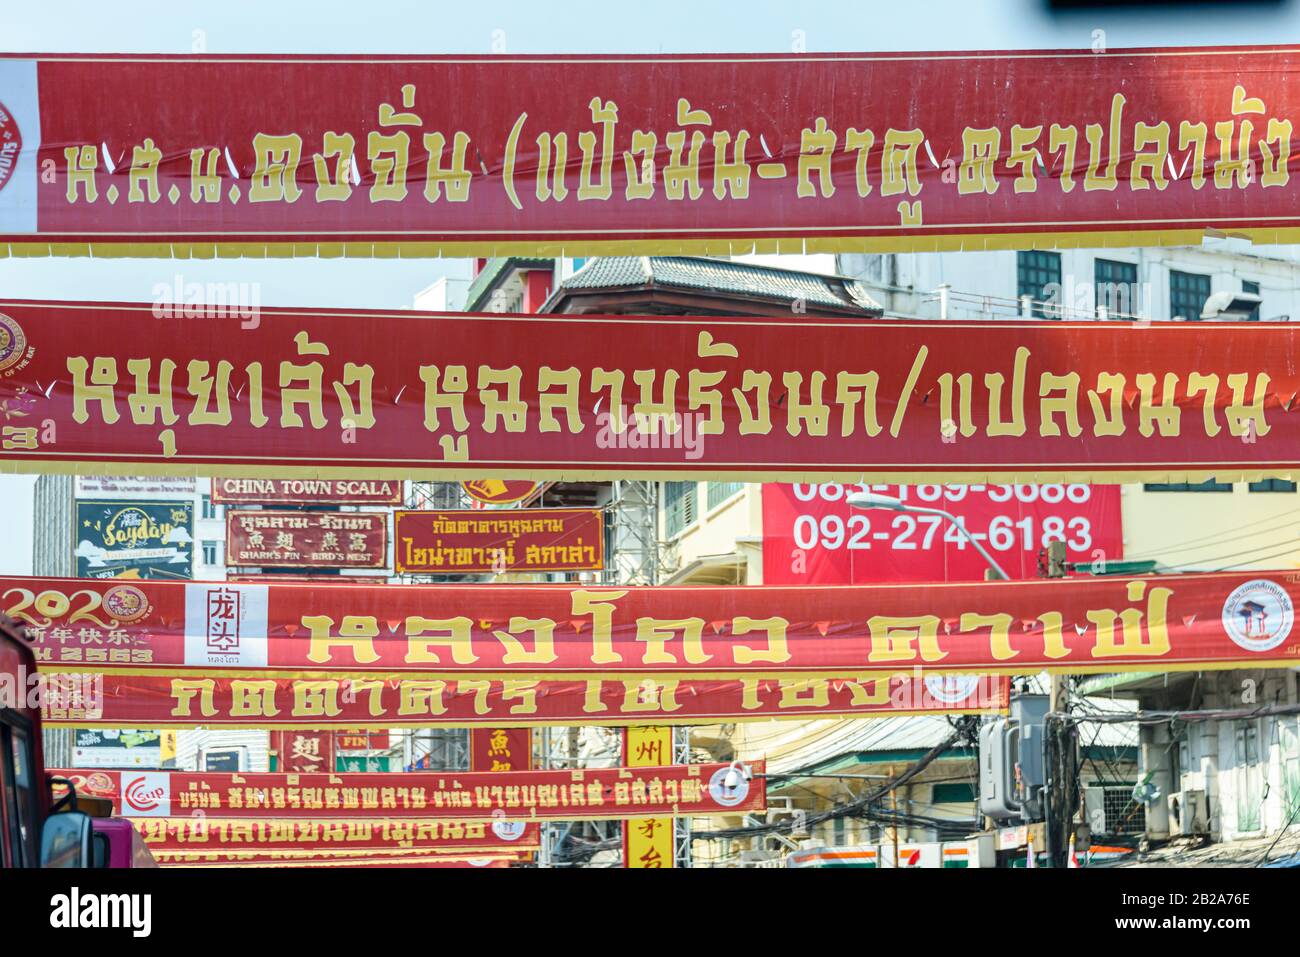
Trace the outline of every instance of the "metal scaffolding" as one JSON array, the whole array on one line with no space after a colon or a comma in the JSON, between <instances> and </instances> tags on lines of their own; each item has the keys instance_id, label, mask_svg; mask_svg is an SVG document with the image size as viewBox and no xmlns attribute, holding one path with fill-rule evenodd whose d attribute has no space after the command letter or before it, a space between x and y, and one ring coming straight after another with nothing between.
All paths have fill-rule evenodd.
<instances>
[{"instance_id":1,"label":"metal scaffolding","mask_svg":"<svg viewBox=\"0 0 1300 957\"><path fill-rule=\"evenodd\" d=\"M658 483L645 481L613 481L612 496L609 507L611 528L610 562L602 575L602 584L653 585L659 582L661 564L658 531Z\"/></svg>"}]
</instances>

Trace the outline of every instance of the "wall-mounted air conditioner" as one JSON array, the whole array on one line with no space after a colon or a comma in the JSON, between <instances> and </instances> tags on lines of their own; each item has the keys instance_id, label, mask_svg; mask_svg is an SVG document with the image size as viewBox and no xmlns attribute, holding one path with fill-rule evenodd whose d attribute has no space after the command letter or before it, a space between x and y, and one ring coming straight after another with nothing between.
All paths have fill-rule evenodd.
<instances>
[{"instance_id":1,"label":"wall-mounted air conditioner","mask_svg":"<svg viewBox=\"0 0 1300 957\"><path fill-rule=\"evenodd\" d=\"M1185 790L1168 794L1167 799L1170 836L1178 836L1208 834L1209 830L1209 808L1204 790Z\"/></svg>"}]
</instances>

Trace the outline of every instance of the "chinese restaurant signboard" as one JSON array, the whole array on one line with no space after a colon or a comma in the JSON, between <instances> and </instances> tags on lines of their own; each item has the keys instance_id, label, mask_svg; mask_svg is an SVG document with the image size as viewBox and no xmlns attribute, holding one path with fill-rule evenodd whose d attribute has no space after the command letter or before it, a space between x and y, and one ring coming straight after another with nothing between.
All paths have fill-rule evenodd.
<instances>
[{"instance_id":1,"label":"chinese restaurant signboard","mask_svg":"<svg viewBox=\"0 0 1300 957\"><path fill-rule=\"evenodd\" d=\"M260 674L180 676L151 668L148 673L44 674L43 718L49 726L126 727L146 721L157 727L355 729L336 738L337 750L386 748L378 736L356 735L357 727L381 733L392 727L471 727L472 768L478 770L517 769L528 757L528 726L625 726L655 722L681 724L835 717L894 717L929 714L1000 713L1007 708L1008 678L1001 676L917 674L859 674L841 679L813 677L690 679L639 677L621 679L539 680L530 678L352 677L268 677ZM283 745L280 753L292 753L292 745Z\"/></svg>"},{"instance_id":2,"label":"chinese restaurant signboard","mask_svg":"<svg viewBox=\"0 0 1300 957\"><path fill-rule=\"evenodd\" d=\"M140 669L195 676L249 670L376 675L380 681L405 673L439 679L501 675L525 680L646 676L833 675L909 671L1027 674L1044 669L1067 673L1285 667L1300 665L1300 641L1294 633L1294 605L1300 594L1300 573L1280 571L939 584L838 586L592 587L565 585L406 585L329 587L145 581L118 583L0 577L3 610L28 628L38 661L48 669L103 671Z\"/></svg>"},{"instance_id":3,"label":"chinese restaurant signboard","mask_svg":"<svg viewBox=\"0 0 1300 957\"><path fill-rule=\"evenodd\" d=\"M235 333L221 318L177 318L160 324L148 305L0 301L0 319L23 332L31 354L4 370L0 396L23 402L24 415L0 425L0 471L209 471L215 474L454 479L501 476L771 481L1110 482L1288 474L1300 470L1300 325L1289 323L950 322L897 320L774 321L724 317L550 316L412 312L376 313L263 309L258 326Z\"/></svg>"},{"instance_id":4,"label":"chinese restaurant signboard","mask_svg":"<svg viewBox=\"0 0 1300 957\"><path fill-rule=\"evenodd\" d=\"M319 730L273 731L272 744L278 758L277 771L288 773L318 773L330 771L334 764L334 742L332 732Z\"/></svg>"},{"instance_id":5,"label":"chinese restaurant signboard","mask_svg":"<svg viewBox=\"0 0 1300 957\"><path fill-rule=\"evenodd\" d=\"M12 255L214 255L349 256L600 254L883 251L1198 243L1207 227L1269 243L1294 242L1300 225L1300 193L1289 177L1292 126L1300 117L1300 93L1287 79L1300 71L1300 48L1254 47L981 52L599 56L106 56L8 54L0 58L0 122L17 137L0 149L0 251Z\"/></svg>"},{"instance_id":6,"label":"chinese restaurant signboard","mask_svg":"<svg viewBox=\"0 0 1300 957\"><path fill-rule=\"evenodd\" d=\"M988 564L952 521L942 516L849 507L848 496L864 492L898 498L917 508L942 510L954 516L1014 580L1037 577L1039 555L1054 538L1066 542L1068 562L1100 567L1123 558L1120 487L1073 484L871 486L824 484L765 484L762 489L764 584L863 584L873 582L972 581L983 580Z\"/></svg>"},{"instance_id":7,"label":"chinese restaurant signboard","mask_svg":"<svg viewBox=\"0 0 1300 957\"><path fill-rule=\"evenodd\" d=\"M417 511L395 511L396 569L398 573L531 572L598 570L604 568L604 518L601 509L544 509Z\"/></svg>"},{"instance_id":8,"label":"chinese restaurant signboard","mask_svg":"<svg viewBox=\"0 0 1300 957\"><path fill-rule=\"evenodd\" d=\"M387 562L387 515L379 512L319 512L228 509L227 513L226 564L232 566L350 568L383 568Z\"/></svg>"},{"instance_id":9,"label":"chinese restaurant signboard","mask_svg":"<svg viewBox=\"0 0 1300 957\"><path fill-rule=\"evenodd\" d=\"M472 729L469 734L470 752L470 769L476 771L499 771L528 770L532 767L531 732L528 728L485 727Z\"/></svg>"},{"instance_id":10,"label":"chinese restaurant signboard","mask_svg":"<svg viewBox=\"0 0 1300 957\"><path fill-rule=\"evenodd\" d=\"M251 479L229 478L213 478L212 483L212 502L220 504L280 504L402 505L404 484L399 480L289 479L261 478Z\"/></svg>"},{"instance_id":11,"label":"chinese restaurant signboard","mask_svg":"<svg viewBox=\"0 0 1300 957\"><path fill-rule=\"evenodd\" d=\"M700 764L663 767L580 769L496 772L415 772L403 774L322 774L161 772L54 770L53 775L73 779L80 793L112 799L115 813L129 817L177 818L201 813L209 818L365 818L511 821L639 818L666 814L685 816L762 811L766 806L762 761L753 763L754 779L737 786L728 775L728 764ZM98 788L84 786L93 772Z\"/></svg>"},{"instance_id":12,"label":"chinese restaurant signboard","mask_svg":"<svg viewBox=\"0 0 1300 957\"><path fill-rule=\"evenodd\" d=\"M75 509L76 519L74 552L77 574L80 578L191 579L193 558L193 502L128 501L124 500L85 501L77 500Z\"/></svg>"}]
</instances>

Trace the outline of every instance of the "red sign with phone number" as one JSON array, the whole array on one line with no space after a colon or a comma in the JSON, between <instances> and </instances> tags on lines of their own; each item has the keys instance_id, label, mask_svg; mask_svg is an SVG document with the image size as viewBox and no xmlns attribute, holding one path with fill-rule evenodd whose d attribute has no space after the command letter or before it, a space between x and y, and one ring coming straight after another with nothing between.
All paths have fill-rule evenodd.
<instances>
[{"instance_id":1,"label":"red sign with phone number","mask_svg":"<svg viewBox=\"0 0 1300 957\"><path fill-rule=\"evenodd\" d=\"M909 506L939 510L955 515L1013 579L1036 577L1039 551L1054 538L1067 542L1068 561L1089 563L1123 558L1119 485L928 485L910 486L819 484L764 484L762 494L764 583L770 585L981 580L988 565L950 520L933 514L850 508L846 498L862 490L901 499Z\"/></svg>"}]
</instances>

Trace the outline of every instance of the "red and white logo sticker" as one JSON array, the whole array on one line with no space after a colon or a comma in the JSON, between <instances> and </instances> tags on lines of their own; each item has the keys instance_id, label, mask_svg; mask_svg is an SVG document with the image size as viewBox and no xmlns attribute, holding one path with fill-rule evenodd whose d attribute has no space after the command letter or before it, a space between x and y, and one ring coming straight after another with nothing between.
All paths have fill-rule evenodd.
<instances>
[{"instance_id":1,"label":"red and white logo sticker","mask_svg":"<svg viewBox=\"0 0 1300 957\"><path fill-rule=\"evenodd\" d=\"M139 774L123 773L123 812L128 816L170 816L170 775L164 772L147 772Z\"/></svg>"},{"instance_id":2,"label":"red and white logo sticker","mask_svg":"<svg viewBox=\"0 0 1300 957\"><path fill-rule=\"evenodd\" d=\"M4 188L17 166L17 161L22 149L22 137L16 120L4 104L0 101L0 189Z\"/></svg>"}]
</instances>

